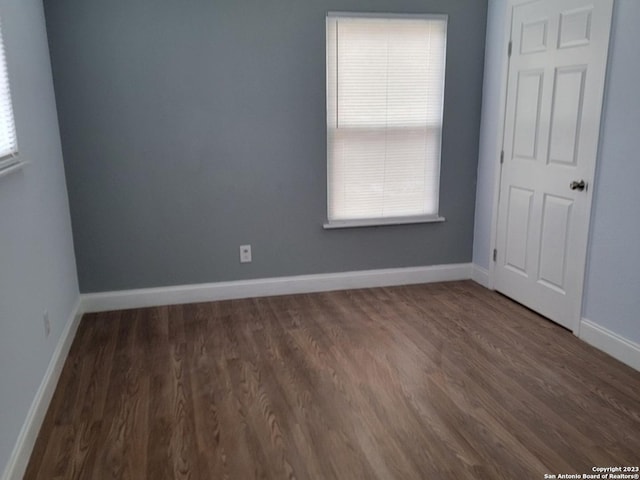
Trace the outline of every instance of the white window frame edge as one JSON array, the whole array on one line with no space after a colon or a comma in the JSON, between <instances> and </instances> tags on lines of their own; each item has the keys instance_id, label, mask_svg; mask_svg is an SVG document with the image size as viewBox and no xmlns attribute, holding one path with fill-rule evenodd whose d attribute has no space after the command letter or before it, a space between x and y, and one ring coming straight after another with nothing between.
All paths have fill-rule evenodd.
<instances>
[{"instance_id":1,"label":"white window frame edge","mask_svg":"<svg viewBox=\"0 0 640 480\"><path fill-rule=\"evenodd\" d=\"M449 14L435 14L413 13L395 13L373 12L367 12L329 11L326 16L329 18L377 18L384 19L388 18L403 19L401 18L410 19L422 19L441 20L445 20L448 22Z\"/></svg>"},{"instance_id":2,"label":"white window frame edge","mask_svg":"<svg viewBox=\"0 0 640 480\"><path fill-rule=\"evenodd\" d=\"M10 155L0 158L0 178L12 172L19 170L29 162L24 161L19 158L18 149L16 152ZM17 139L16 144L17 146Z\"/></svg>"},{"instance_id":3,"label":"white window frame edge","mask_svg":"<svg viewBox=\"0 0 640 480\"><path fill-rule=\"evenodd\" d=\"M378 218L356 219L328 221L322 225L324 229L339 229L346 228L369 227L412 224L435 223L441 223L446 221L445 217L437 216L408 216L404 217L390 217Z\"/></svg>"},{"instance_id":4,"label":"white window frame edge","mask_svg":"<svg viewBox=\"0 0 640 480\"><path fill-rule=\"evenodd\" d=\"M0 158L0 177L1 177L18 170L25 166L28 162L21 160L19 153L19 142L17 128L16 112L14 100L11 90L13 83L11 77L11 70L8 64L8 56L6 38L2 26L2 19L0 19L0 35L2 35L2 42L4 46L4 55L5 67L7 74L7 80L9 87L9 100L11 104L15 133L15 152Z\"/></svg>"},{"instance_id":5,"label":"white window frame edge","mask_svg":"<svg viewBox=\"0 0 640 480\"><path fill-rule=\"evenodd\" d=\"M5 166L0 166L0 178L5 176L13 172L20 170L31 162L16 159L13 163L10 163Z\"/></svg>"},{"instance_id":6,"label":"white window frame edge","mask_svg":"<svg viewBox=\"0 0 640 480\"><path fill-rule=\"evenodd\" d=\"M326 204L327 212L327 219L323 224L323 229L328 230L337 229L415 224L434 223L442 223L446 221L445 217L438 215L426 215L398 217L370 218L364 219L328 220L328 189L327 192ZM444 98L446 77L448 28L449 14L399 13L369 12L356 12L328 11L326 17L325 25L330 19L345 18L395 18L439 20L445 20L445 55L443 67L445 74L443 78L443 105L442 120L444 111ZM326 38L325 40L325 75L326 79L325 92L328 92L329 82L329 73L327 67L330 53L326 50ZM442 133L441 135L439 147L440 160L438 164L438 211L439 207L442 143ZM329 104L330 100L327 94L326 101L325 123L329 113ZM326 181L329 181L329 165L325 158L326 166Z\"/></svg>"}]
</instances>

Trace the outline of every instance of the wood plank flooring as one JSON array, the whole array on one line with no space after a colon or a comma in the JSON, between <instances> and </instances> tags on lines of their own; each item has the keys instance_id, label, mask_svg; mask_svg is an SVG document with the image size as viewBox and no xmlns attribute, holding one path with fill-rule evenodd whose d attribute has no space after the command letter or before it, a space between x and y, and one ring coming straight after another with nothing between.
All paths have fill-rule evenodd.
<instances>
[{"instance_id":1,"label":"wood plank flooring","mask_svg":"<svg viewBox=\"0 0 640 480\"><path fill-rule=\"evenodd\" d=\"M543 479L545 473L590 473L593 466L640 465L640 374L587 345L568 332L507 299L470 282L450 283L250 299L90 314L83 318L27 469L26 479L510 479Z\"/></svg>"}]
</instances>

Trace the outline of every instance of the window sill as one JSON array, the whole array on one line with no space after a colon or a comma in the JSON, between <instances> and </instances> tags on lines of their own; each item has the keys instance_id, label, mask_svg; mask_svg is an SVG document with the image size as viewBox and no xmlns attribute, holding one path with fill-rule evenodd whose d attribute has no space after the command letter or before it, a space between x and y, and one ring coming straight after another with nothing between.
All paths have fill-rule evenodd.
<instances>
[{"instance_id":1,"label":"window sill","mask_svg":"<svg viewBox=\"0 0 640 480\"><path fill-rule=\"evenodd\" d=\"M369 219L347 220L328 221L323 225L323 229L361 228L359 227L374 227L394 225L419 224L424 223L439 223L447 221L444 217L438 216L421 216L417 217L403 217L385 218Z\"/></svg>"},{"instance_id":2,"label":"window sill","mask_svg":"<svg viewBox=\"0 0 640 480\"><path fill-rule=\"evenodd\" d=\"M0 168L0 177L3 177L20 170L28 164L28 162L22 161L18 161L10 164L5 167Z\"/></svg>"}]
</instances>

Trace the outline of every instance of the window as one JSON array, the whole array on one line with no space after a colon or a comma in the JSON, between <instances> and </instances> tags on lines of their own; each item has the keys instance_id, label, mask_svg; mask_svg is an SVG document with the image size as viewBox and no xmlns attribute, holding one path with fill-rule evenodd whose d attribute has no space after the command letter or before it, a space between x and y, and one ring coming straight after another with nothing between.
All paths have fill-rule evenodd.
<instances>
[{"instance_id":1,"label":"window","mask_svg":"<svg viewBox=\"0 0 640 480\"><path fill-rule=\"evenodd\" d=\"M13 112L5 54L1 28L0 25L0 171L16 163L17 163L17 145Z\"/></svg>"},{"instance_id":2,"label":"window","mask_svg":"<svg viewBox=\"0 0 640 480\"><path fill-rule=\"evenodd\" d=\"M327 18L327 136L328 158L328 221L325 228L445 220L438 216L440 159L447 23L447 16L339 14L330 13Z\"/></svg>"}]
</instances>

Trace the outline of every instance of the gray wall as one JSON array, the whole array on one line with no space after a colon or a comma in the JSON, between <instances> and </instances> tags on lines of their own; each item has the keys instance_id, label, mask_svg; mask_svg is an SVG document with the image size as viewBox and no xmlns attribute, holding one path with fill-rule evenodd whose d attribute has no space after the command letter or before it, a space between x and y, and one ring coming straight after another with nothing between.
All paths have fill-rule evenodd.
<instances>
[{"instance_id":1,"label":"gray wall","mask_svg":"<svg viewBox=\"0 0 640 480\"><path fill-rule=\"evenodd\" d=\"M0 9L11 84L21 158L31 163L22 170L0 177L0 477L4 470L57 343L79 295L73 251L71 229L43 11L41 0L0 1ZM45 338L43 316L45 308L49 312L52 330L49 338Z\"/></svg>"},{"instance_id":2,"label":"gray wall","mask_svg":"<svg viewBox=\"0 0 640 480\"><path fill-rule=\"evenodd\" d=\"M640 129L640 97L637 92L640 81L640 59L637 46L640 41L640 3L636 0L615 0L614 8L598 165L596 175L583 309L584 317L632 341L640 342L640 190L636 184L640 174L640 162L638 156L638 133ZM487 46L481 136L473 262L487 269L490 261L491 224L497 149L490 142L495 142L502 79L495 75L489 61L499 62L506 25L503 19L506 0L489 0Z\"/></svg>"},{"instance_id":3,"label":"gray wall","mask_svg":"<svg viewBox=\"0 0 640 480\"><path fill-rule=\"evenodd\" d=\"M506 16L505 0L489 0L487 21L484 78L477 181L475 219L473 251L473 263L488 271L490 262L493 197L496 170L500 150L497 142L500 132L500 111L502 95L502 71L504 44L505 38L508 34L508 20Z\"/></svg>"},{"instance_id":4,"label":"gray wall","mask_svg":"<svg viewBox=\"0 0 640 480\"><path fill-rule=\"evenodd\" d=\"M45 5L68 184L81 290L87 292L301 274L467 262L471 260L487 0L320 0L308 1L278 0L49 0ZM321 227L326 218L325 66L325 15L327 11L429 12L450 14L442 163L441 213L448 222L437 224L325 231ZM238 245L253 244L253 264L239 264Z\"/></svg>"},{"instance_id":5,"label":"gray wall","mask_svg":"<svg viewBox=\"0 0 640 480\"><path fill-rule=\"evenodd\" d=\"M616 0L614 7L614 16L603 121L598 172L594 186L594 197L583 316L592 321L628 339L640 343L640 189L637 184L640 177L640 154L638 135L640 131L640 96L637 89L640 84L640 55L638 51L640 40L640 3L636 0Z\"/></svg>"}]
</instances>

